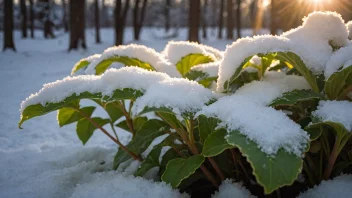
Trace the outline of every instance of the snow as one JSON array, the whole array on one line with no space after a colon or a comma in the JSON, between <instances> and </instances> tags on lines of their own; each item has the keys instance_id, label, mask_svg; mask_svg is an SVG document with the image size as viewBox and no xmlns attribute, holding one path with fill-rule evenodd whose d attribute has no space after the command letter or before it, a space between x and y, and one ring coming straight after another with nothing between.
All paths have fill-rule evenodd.
<instances>
[{"instance_id":1,"label":"snow","mask_svg":"<svg viewBox=\"0 0 352 198\"><path fill-rule=\"evenodd\" d=\"M217 60L214 55L210 52L209 47L207 51L204 46L194 42L182 41L170 41L166 46L162 53L165 58L169 60L172 64L176 65L182 58L190 54L201 54L209 56L214 60Z\"/></svg>"},{"instance_id":2,"label":"snow","mask_svg":"<svg viewBox=\"0 0 352 198\"><path fill-rule=\"evenodd\" d=\"M188 112L195 113L201 109L208 102L216 97L210 90L205 88L201 85L194 81L190 81L186 79L176 78L170 78L160 82L151 87L147 90L143 96L137 99L134 105L134 109L135 115L142 111L146 107L166 107L171 109L176 115L180 116L183 114Z\"/></svg>"},{"instance_id":3,"label":"snow","mask_svg":"<svg viewBox=\"0 0 352 198\"><path fill-rule=\"evenodd\" d=\"M346 23L346 26L349 32L349 39L352 40L352 21L348 21L350 22Z\"/></svg>"},{"instance_id":4,"label":"snow","mask_svg":"<svg viewBox=\"0 0 352 198\"><path fill-rule=\"evenodd\" d=\"M90 75L84 75L72 77L67 77L62 80L59 80L52 83L45 84L42 89L38 92L29 96L26 100L22 102L21 107L21 113L27 107L31 105L38 104L42 104L59 102L70 96L74 94L79 95L84 92L88 91L91 93L101 93L108 96L112 94L117 89L130 88L143 91L147 89L150 86L156 83L170 77L163 73L151 71L148 71L144 69L135 67L125 67L120 69L110 69L100 76Z\"/></svg>"},{"instance_id":5,"label":"snow","mask_svg":"<svg viewBox=\"0 0 352 198\"><path fill-rule=\"evenodd\" d=\"M326 121L338 122L342 124L348 131L352 132L352 103L348 101L320 101L319 105L316 111L313 112L312 115L317 117L321 119L323 122Z\"/></svg>"},{"instance_id":6,"label":"snow","mask_svg":"<svg viewBox=\"0 0 352 198\"><path fill-rule=\"evenodd\" d=\"M300 126L288 118L285 113L276 110L270 107L266 107L252 102L246 97L235 94L233 95L220 98L218 101L202 109L198 114L198 115L202 114L211 117L219 118L222 122L222 126L226 127L230 131L235 130L239 130L239 132L258 144L259 148L268 155L275 155L279 149L283 148L283 149L300 157L302 155L309 140L308 134L302 130Z\"/></svg>"},{"instance_id":7,"label":"snow","mask_svg":"<svg viewBox=\"0 0 352 198\"><path fill-rule=\"evenodd\" d=\"M225 179L219 187L219 191L212 195L212 198L228 198L232 197L241 198L254 198L256 197L252 196L248 190L240 184L238 183L233 183L233 181L229 179Z\"/></svg>"},{"instance_id":8,"label":"snow","mask_svg":"<svg viewBox=\"0 0 352 198\"><path fill-rule=\"evenodd\" d=\"M326 181L322 181L320 185L316 186L312 189L310 189L307 191L299 195L298 198L335 198L350 197L352 193L352 187L351 189L352 179L352 175L342 175L330 180Z\"/></svg>"},{"instance_id":9,"label":"snow","mask_svg":"<svg viewBox=\"0 0 352 198\"><path fill-rule=\"evenodd\" d=\"M333 54L328 61L326 65L325 73L324 74L326 78L327 78L333 74L333 73L337 72L340 68L344 66L344 67L351 66L352 64L344 64L347 62L351 60L352 60L352 47L351 45L346 47L341 48L333 53Z\"/></svg>"},{"instance_id":10,"label":"snow","mask_svg":"<svg viewBox=\"0 0 352 198\"><path fill-rule=\"evenodd\" d=\"M102 61L114 56L125 56L135 58L139 60L150 64L156 71L163 72L169 75L174 77L178 77L180 76L177 71L175 66L170 63L166 60L157 52L153 49L142 45L132 44L128 44L130 45L124 45L111 47L105 50L99 59L94 59L94 61L90 63L86 70L86 74L95 74L95 69L98 64Z\"/></svg>"},{"instance_id":11,"label":"snow","mask_svg":"<svg viewBox=\"0 0 352 198\"><path fill-rule=\"evenodd\" d=\"M220 63L218 60L217 62L213 62L204 64L200 64L192 67L191 70L192 71L201 71L208 74L211 77L217 77Z\"/></svg>"}]
</instances>

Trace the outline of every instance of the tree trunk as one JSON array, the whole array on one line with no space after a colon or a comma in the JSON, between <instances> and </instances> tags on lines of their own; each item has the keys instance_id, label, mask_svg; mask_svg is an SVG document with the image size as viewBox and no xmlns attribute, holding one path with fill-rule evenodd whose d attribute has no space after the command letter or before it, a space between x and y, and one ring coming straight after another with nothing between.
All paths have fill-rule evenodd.
<instances>
[{"instance_id":1,"label":"tree trunk","mask_svg":"<svg viewBox=\"0 0 352 198\"><path fill-rule=\"evenodd\" d=\"M206 17L208 13L208 0L204 0L204 4L202 12L202 22L203 38L206 39L207 37L207 17Z\"/></svg>"},{"instance_id":2,"label":"tree trunk","mask_svg":"<svg viewBox=\"0 0 352 198\"><path fill-rule=\"evenodd\" d=\"M218 39L222 39L223 24L223 20L224 6L224 0L222 0L220 1L220 5L219 20L218 35Z\"/></svg>"},{"instance_id":3,"label":"tree trunk","mask_svg":"<svg viewBox=\"0 0 352 198\"><path fill-rule=\"evenodd\" d=\"M33 0L29 0L30 4L29 12L30 26L30 34L31 38L34 38L34 11L33 4Z\"/></svg>"},{"instance_id":4,"label":"tree trunk","mask_svg":"<svg viewBox=\"0 0 352 198\"><path fill-rule=\"evenodd\" d=\"M227 0L227 39L229 40L233 40L234 36L233 35L234 24L233 19L233 0Z\"/></svg>"},{"instance_id":5,"label":"tree trunk","mask_svg":"<svg viewBox=\"0 0 352 198\"><path fill-rule=\"evenodd\" d=\"M170 29L170 12L171 4L171 0L166 0L165 9L164 9L165 25L165 32L168 32Z\"/></svg>"},{"instance_id":6,"label":"tree trunk","mask_svg":"<svg viewBox=\"0 0 352 198\"><path fill-rule=\"evenodd\" d=\"M96 0L94 1L95 13L95 39L97 44L101 43L100 34L100 17L99 4L98 0Z\"/></svg>"},{"instance_id":7,"label":"tree trunk","mask_svg":"<svg viewBox=\"0 0 352 198\"><path fill-rule=\"evenodd\" d=\"M200 9L201 5L200 0L189 0L190 5L189 12L189 31L188 40L191 41L195 42L199 42L199 35L200 17Z\"/></svg>"},{"instance_id":8,"label":"tree trunk","mask_svg":"<svg viewBox=\"0 0 352 198\"><path fill-rule=\"evenodd\" d=\"M65 32L68 32L69 31L68 22L67 17L68 19L67 14L67 7L66 0L62 0L62 4L63 14L62 23L64 27Z\"/></svg>"},{"instance_id":9,"label":"tree trunk","mask_svg":"<svg viewBox=\"0 0 352 198\"><path fill-rule=\"evenodd\" d=\"M20 4L21 20L22 36L22 38L27 38L27 16L26 1L24 0L20 0Z\"/></svg>"},{"instance_id":10,"label":"tree trunk","mask_svg":"<svg viewBox=\"0 0 352 198\"><path fill-rule=\"evenodd\" d=\"M276 10L276 2L275 0L271 0L271 18L270 31L272 35L276 35L277 31L277 24L276 19L277 21L276 17L277 19Z\"/></svg>"},{"instance_id":11,"label":"tree trunk","mask_svg":"<svg viewBox=\"0 0 352 198\"><path fill-rule=\"evenodd\" d=\"M130 1L131 0L126 0L126 1L124 6L122 10L122 1L120 0L116 0L115 11L114 15L115 19L115 44L116 46L124 44L123 43L124 33L125 23L126 17L129 9Z\"/></svg>"},{"instance_id":12,"label":"tree trunk","mask_svg":"<svg viewBox=\"0 0 352 198\"><path fill-rule=\"evenodd\" d=\"M241 0L237 0L236 16L237 33L237 38L241 38L241 31L242 27L241 20Z\"/></svg>"},{"instance_id":13,"label":"tree trunk","mask_svg":"<svg viewBox=\"0 0 352 198\"><path fill-rule=\"evenodd\" d=\"M3 21L4 37L4 42L3 51L4 51L8 48L14 50L12 51L16 51L13 39L13 1L11 0L4 0L4 16Z\"/></svg>"},{"instance_id":14,"label":"tree trunk","mask_svg":"<svg viewBox=\"0 0 352 198\"><path fill-rule=\"evenodd\" d=\"M69 0L70 6L69 10L70 14L70 42L69 51L71 50L75 50L79 48L79 44L84 49L86 49L85 34L85 0Z\"/></svg>"},{"instance_id":15,"label":"tree trunk","mask_svg":"<svg viewBox=\"0 0 352 198\"><path fill-rule=\"evenodd\" d=\"M142 6L141 4L140 6L141 1L140 0L136 0L135 2L134 11L133 20L134 34L134 38L135 40L139 40L140 38L140 34L143 24L145 16L145 13L147 5L147 0L143 0Z\"/></svg>"}]
</instances>

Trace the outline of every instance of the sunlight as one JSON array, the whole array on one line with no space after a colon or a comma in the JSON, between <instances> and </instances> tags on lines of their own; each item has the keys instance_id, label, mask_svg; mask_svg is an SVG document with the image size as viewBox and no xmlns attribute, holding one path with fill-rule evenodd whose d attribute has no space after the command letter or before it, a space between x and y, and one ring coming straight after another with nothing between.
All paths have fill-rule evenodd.
<instances>
[{"instance_id":1,"label":"sunlight","mask_svg":"<svg viewBox=\"0 0 352 198\"><path fill-rule=\"evenodd\" d=\"M263 7L268 7L270 5L271 1L272 0L263 0Z\"/></svg>"}]
</instances>

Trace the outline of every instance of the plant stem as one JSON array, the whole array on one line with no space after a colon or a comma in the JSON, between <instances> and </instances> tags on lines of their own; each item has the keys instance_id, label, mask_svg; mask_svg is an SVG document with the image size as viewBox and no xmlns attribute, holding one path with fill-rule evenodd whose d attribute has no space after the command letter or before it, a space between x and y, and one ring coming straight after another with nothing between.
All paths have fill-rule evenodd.
<instances>
[{"instance_id":1,"label":"plant stem","mask_svg":"<svg viewBox=\"0 0 352 198\"><path fill-rule=\"evenodd\" d=\"M340 145L340 139L337 137L336 137L334 146L329 159L327 169L326 167L323 177L324 181L325 180L329 179L330 176L334 165L338 156L339 152L338 149Z\"/></svg>"},{"instance_id":2,"label":"plant stem","mask_svg":"<svg viewBox=\"0 0 352 198\"><path fill-rule=\"evenodd\" d=\"M119 107L123 113L126 119L126 122L129 129L133 136L135 135L135 129L134 131L133 121L131 117L130 116L129 112L127 112L127 111L124 104L122 102L118 102L119 106Z\"/></svg>"},{"instance_id":3,"label":"plant stem","mask_svg":"<svg viewBox=\"0 0 352 198\"><path fill-rule=\"evenodd\" d=\"M210 162L217 173L220 177L222 181L226 179L226 178L219 167L215 161L212 157L208 157L209 162Z\"/></svg>"},{"instance_id":4,"label":"plant stem","mask_svg":"<svg viewBox=\"0 0 352 198\"><path fill-rule=\"evenodd\" d=\"M244 165L243 164L240 159L236 160L237 156L237 155L234 149L230 149L233 157L234 159L234 163L235 163L237 162L240 166L245 175L245 176L248 180L250 179L249 175L246 170Z\"/></svg>"},{"instance_id":5,"label":"plant stem","mask_svg":"<svg viewBox=\"0 0 352 198\"><path fill-rule=\"evenodd\" d=\"M220 184L219 183L214 177L210 171L203 165L200 166L200 167L202 171L213 185L218 188Z\"/></svg>"},{"instance_id":6,"label":"plant stem","mask_svg":"<svg viewBox=\"0 0 352 198\"><path fill-rule=\"evenodd\" d=\"M117 144L118 144L121 149L122 149L134 158L135 160L142 161L142 158L134 153L128 150L119 140L115 138L111 135L101 126L88 116L80 110L81 109L70 107L77 111L84 117L89 121L97 128L99 129L113 141Z\"/></svg>"}]
</instances>

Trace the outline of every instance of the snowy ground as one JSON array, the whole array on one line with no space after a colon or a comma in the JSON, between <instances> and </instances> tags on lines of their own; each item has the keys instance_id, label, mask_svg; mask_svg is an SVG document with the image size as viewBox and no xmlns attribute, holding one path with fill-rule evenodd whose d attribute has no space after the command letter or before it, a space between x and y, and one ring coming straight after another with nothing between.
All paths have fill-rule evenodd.
<instances>
[{"instance_id":1,"label":"snowy ground","mask_svg":"<svg viewBox=\"0 0 352 198\"><path fill-rule=\"evenodd\" d=\"M42 32L36 32L36 39L21 39L20 32L15 32L15 43L18 53L8 51L0 54L0 171L0 197L71 197L81 197L86 195L95 196L86 189L98 188L102 190L107 189L113 189L114 195L120 195L126 197L162 197L164 194L154 194L159 190L145 190L161 188L143 180L123 176L113 177L112 172L98 173L111 170L113 157L116 151L116 146L109 139L97 132L86 146L82 146L75 132L74 124L60 129L56 121L56 112L29 121L23 125L23 130L18 129L19 111L21 101L41 88L43 84L61 79L69 74L74 64L80 59L95 53L100 53L105 49L113 44L113 31L105 28L102 32L102 44L98 45L94 44L94 30L87 30L87 38L88 50L68 53L68 34L59 33L57 38L52 40L46 40L42 38ZM156 29L149 29L143 32L142 39L138 44L143 44L161 51L168 41L156 37ZM232 41L217 40L215 35L209 32L214 39L205 40L204 43L222 50ZM137 191L127 187L135 179L135 185L144 185L146 189ZM131 42L132 30L128 29L126 35L126 41ZM182 30L180 36L173 40L185 40L186 31ZM122 141L126 142L130 137L122 135ZM3 37L0 33L0 46L3 46ZM104 174L111 182L103 182Z\"/></svg>"}]
</instances>

